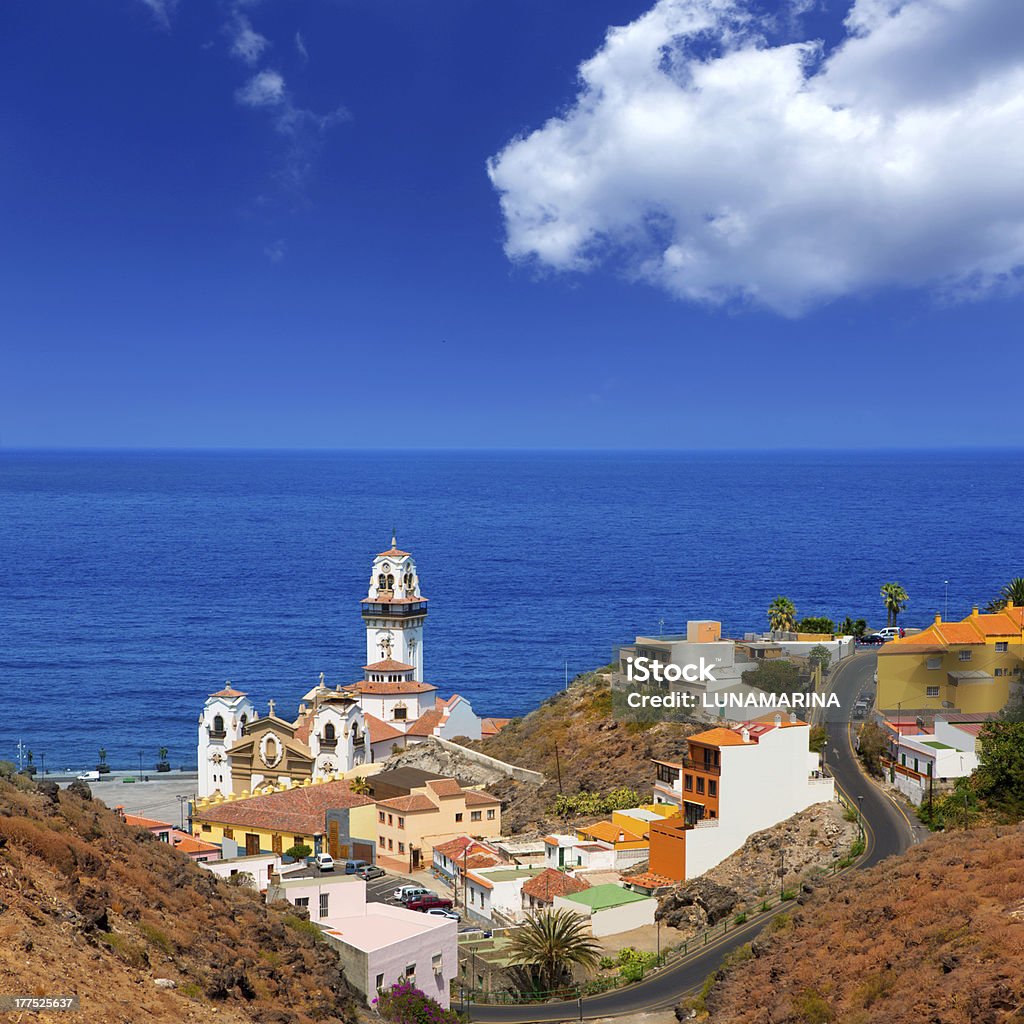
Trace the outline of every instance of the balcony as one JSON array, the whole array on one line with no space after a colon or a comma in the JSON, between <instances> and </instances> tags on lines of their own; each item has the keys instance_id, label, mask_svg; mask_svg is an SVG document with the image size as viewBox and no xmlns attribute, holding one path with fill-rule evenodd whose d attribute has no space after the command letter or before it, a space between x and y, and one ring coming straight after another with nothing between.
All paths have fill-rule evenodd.
<instances>
[{"instance_id":1,"label":"balcony","mask_svg":"<svg viewBox=\"0 0 1024 1024\"><path fill-rule=\"evenodd\" d=\"M427 602L421 602L397 604L373 602L362 605L361 613L364 618L378 618L382 617L403 619L424 616L427 612Z\"/></svg>"},{"instance_id":2,"label":"balcony","mask_svg":"<svg viewBox=\"0 0 1024 1024\"><path fill-rule=\"evenodd\" d=\"M319 735L319 745L321 750L335 750L338 742L336 737L329 739Z\"/></svg>"},{"instance_id":3,"label":"balcony","mask_svg":"<svg viewBox=\"0 0 1024 1024\"><path fill-rule=\"evenodd\" d=\"M208 730L209 737L212 739L222 739L226 738L226 730L218 730L210 728Z\"/></svg>"}]
</instances>

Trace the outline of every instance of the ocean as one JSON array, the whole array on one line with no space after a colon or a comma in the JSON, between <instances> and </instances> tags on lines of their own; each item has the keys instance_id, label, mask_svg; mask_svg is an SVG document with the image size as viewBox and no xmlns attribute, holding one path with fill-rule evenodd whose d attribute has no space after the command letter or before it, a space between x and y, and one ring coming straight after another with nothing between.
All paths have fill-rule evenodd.
<instances>
[{"instance_id":1,"label":"ocean","mask_svg":"<svg viewBox=\"0 0 1024 1024\"><path fill-rule=\"evenodd\" d=\"M15 760L19 740L51 771L94 765L101 746L115 767L151 769L164 745L174 766L195 766L196 723L204 698L229 680L263 707L273 697L280 713L293 714L300 697L324 672L329 685L360 679L366 649L359 602L366 595L373 555L389 546L393 527L400 547L413 552L430 609L425 640L425 677L443 693L460 692L485 716L521 715L563 685L563 677L610 662L614 646L641 633L680 632L689 618L718 618L729 636L765 628L768 602L781 593L794 600L799 614L865 617L873 627L886 624L878 587L887 580L901 581L911 597L903 622L921 627L946 608L956 618L990 599L1011 576L1024 575L1024 452L871 453L373 452L4 452L0 454L0 759Z\"/></svg>"}]
</instances>

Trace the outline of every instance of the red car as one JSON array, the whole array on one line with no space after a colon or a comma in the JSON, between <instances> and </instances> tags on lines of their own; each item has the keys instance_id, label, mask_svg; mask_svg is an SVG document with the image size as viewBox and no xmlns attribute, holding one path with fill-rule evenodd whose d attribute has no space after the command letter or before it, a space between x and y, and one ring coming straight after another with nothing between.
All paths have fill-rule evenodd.
<instances>
[{"instance_id":1,"label":"red car","mask_svg":"<svg viewBox=\"0 0 1024 1024\"><path fill-rule=\"evenodd\" d=\"M421 897L408 902L405 907L411 910L423 912L434 908L450 910L453 904L451 899L431 895Z\"/></svg>"}]
</instances>

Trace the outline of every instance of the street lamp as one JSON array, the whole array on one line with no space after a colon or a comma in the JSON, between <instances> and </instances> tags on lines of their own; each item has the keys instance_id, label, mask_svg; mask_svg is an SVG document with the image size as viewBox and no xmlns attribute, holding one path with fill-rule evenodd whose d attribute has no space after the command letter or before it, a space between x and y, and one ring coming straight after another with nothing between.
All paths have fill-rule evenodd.
<instances>
[{"instance_id":1,"label":"street lamp","mask_svg":"<svg viewBox=\"0 0 1024 1024\"><path fill-rule=\"evenodd\" d=\"M944 610L944 621L948 621L948 591L949 579L944 580L945 593Z\"/></svg>"},{"instance_id":2,"label":"street lamp","mask_svg":"<svg viewBox=\"0 0 1024 1024\"><path fill-rule=\"evenodd\" d=\"M184 831L184 808L189 799L189 797L185 795L177 795L176 799L179 801L179 809L180 827L181 831Z\"/></svg>"},{"instance_id":3,"label":"street lamp","mask_svg":"<svg viewBox=\"0 0 1024 1024\"><path fill-rule=\"evenodd\" d=\"M41 777L45 777L45 752L40 753L41 771Z\"/></svg>"},{"instance_id":4,"label":"street lamp","mask_svg":"<svg viewBox=\"0 0 1024 1024\"><path fill-rule=\"evenodd\" d=\"M138 751L139 767L139 774L141 778L143 770L143 759L144 755L143 751Z\"/></svg>"},{"instance_id":5,"label":"street lamp","mask_svg":"<svg viewBox=\"0 0 1024 1024\"><path fill-rule=\"evenodd\" d=\"M858 824L860 832L860 837L863 841L864 835L864 829L863 822L862 807L864 796L862 795L858 795Z\"/></svg>"}]
</instances>

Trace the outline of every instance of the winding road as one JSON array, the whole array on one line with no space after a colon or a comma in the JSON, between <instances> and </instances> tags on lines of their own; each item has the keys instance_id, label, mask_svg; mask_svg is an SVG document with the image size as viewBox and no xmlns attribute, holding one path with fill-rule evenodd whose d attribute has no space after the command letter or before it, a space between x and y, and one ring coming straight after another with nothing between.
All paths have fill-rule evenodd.
<instances>
[{"instance_id":1,"label":"winding road","mask_svg":"<svg viewBox=\"0 0 1024 1024\"><path fill-rule=\"evenodd\" d=\"M621 1016L674 1008L682 999L696 992L727 954L751 940L774 915L792 907L784 903L725 934L640 982L580 1001L517 1005L468 1004L464 1009L472 1020L500 1024L535 1024ZM826 709L824 717L829 736L826 753L827 766L838 787L862 813L865 835L865 854L847 871L872 866L886 857L903 852L928 832L861 772L853 746L853 732L849 715L859 691L872 691L877 655L862 652L843 662L833 674L827 689L839 696L840 708Z\"/></svg>"}]
</instances>

